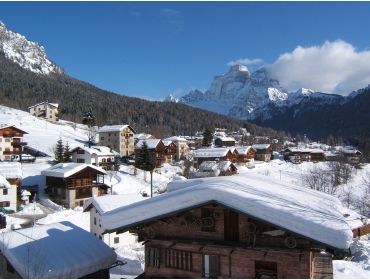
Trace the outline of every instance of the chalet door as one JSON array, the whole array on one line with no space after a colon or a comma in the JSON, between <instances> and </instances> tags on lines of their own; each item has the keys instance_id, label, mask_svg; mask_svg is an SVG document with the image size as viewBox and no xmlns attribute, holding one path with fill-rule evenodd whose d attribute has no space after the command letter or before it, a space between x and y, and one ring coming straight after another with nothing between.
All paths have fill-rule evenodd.
<instances>
[{"instance_id":1,"label":"chalet door","mask_svg":"<svg viewBox=\"0 0 370 280\"><path fill-rule=\"evenodd\" d=\"M233 211L226 209L224 211L224 239L227 241L238 241L239 239L239 214Z\"/></svg>"}]
</instances>

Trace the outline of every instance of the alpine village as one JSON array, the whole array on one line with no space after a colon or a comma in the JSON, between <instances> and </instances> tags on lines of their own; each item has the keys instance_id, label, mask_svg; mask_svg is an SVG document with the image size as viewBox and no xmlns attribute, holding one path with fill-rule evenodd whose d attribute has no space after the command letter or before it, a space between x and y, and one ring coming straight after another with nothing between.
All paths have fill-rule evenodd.
<instances>
[{"instance_id":1,"label":"alpine village","mask_svg":"<svg viewBox=\"0 0 370 280\"><path fill-rule=\"evenodd\" d=\"M242 63L233 63L225 74L215 77L208 91L193 90L179 99L171 95L161 101L153 101L112 93L71 77L59 66L47 58L45 48L0 23L0 278L100 278L295 278L370 278L370 131L369 123L370 87L364 87L346 96L327 94L303 88L293 93L287 92L264 67L252 71ZM325 114L326 110L336 114L335 121ZM222 112L227 106L229 113Z\"/></svg>"}]
</instances>

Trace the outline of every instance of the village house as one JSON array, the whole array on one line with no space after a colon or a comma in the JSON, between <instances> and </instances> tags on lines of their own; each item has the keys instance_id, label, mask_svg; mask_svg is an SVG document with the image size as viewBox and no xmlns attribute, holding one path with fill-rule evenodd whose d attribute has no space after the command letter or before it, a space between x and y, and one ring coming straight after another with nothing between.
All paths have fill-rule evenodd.
<instances>
[{"instance_id":1,"label":"village house","mask_svg":"<svg viewBox=\"0 0 370 280\"><path fill-rule=\"evenodd\" d=\"M234 175L237 173L237 169L235 165L232 162L228 161L218 161L220 162L212 161L203 161L199 166L199 171L192 173L191 174L191 178L215 177L220 176L227 176Z\"/></svg>"},{"instance_id":2,"label":"village house","mask_svg":"<svg viewBox=\"0 0 370 280\"><path fill-rule=\"evenodd\" d=\"M173 141L165 140L163 140L163 143L165 147L164 157L164 161L165 163L169 163L173 161L175 161L176 157L177 146L176 145Z\"/></svg>"},{"instance_id":3,"label":"village house","mask_svg":"<svg viewBox=\"0 0 370 280\"><path fill-rule=\"evenodd\" d=\"M80 146L71 150L72 162L78 163L82 163L91 164L102 168L105 170L113 170L115 165L115 154L110 148L102 146L91 146L90 148L85 146Z\"/></svg>"},{"instance_id":4,"label":"village house","mask_svg":"<svg viewBox=\"0 0 370 280\"><path fill-rule=\"evenodd\" d=\"M240 146L235 148L238 153L237 160L238 163L251 164L254 162L254 159L256 155L256 150L251 146Z\"/></svg>"},{"instance_id":5,"label":"village house","mask_svg":"<svg viewBox=\"0 0 370 280\"><path fill-rule=\"evenodd\" d=\"M69 222L58 223L38 226L4 232L0 242L0 278L5 279L51 279L59 279L64 278L75 279L79 278L98 279L110 279L109 268L113 266L117 263L117 257L115 253L111 248L88 232L77 226Z\"/></svg>"},{"instance_id":6,"label":"village house","mask_svg":"<svg viewBox=\"0 0 370 280\"><path fill-rule=\"evenodd\" d=\"M147 140L140 140L135 146L135 160L137 160L141 149L144 142L146 143L149 153L155 167L156 168L160 168L165 161L165 146L162 140L160 139L151 139Z\"/></svg>"},{"instance_id":7,"label":"village house","mask_svg":"<svg viewBox=\"0 0 370 280\"><path fill-rule=\"evenodd\" d=\"M270 161L271 159L273 150L272 149L271 144L255 144L252 146L256 151L255 159L261 161Z\"/></svg>"},{"instance_id":8,"label":"village house","mask_svg":"<svg viewBox=\"0 0 370 280\"><path fill-rule=\"evenodd\" d=\"M243 175L170 182L166 193L148 200L122 207L103 216L101 222L107 233L115 231L128 231L138 235L139 240L145 243L145 271L141 278L309 278L333 278L332 258L347 253L353 234L341 211L343 207L338 199L327 194L289 184L283 186L264 176L247 174Z\"/></svg>"},{"instance_id":9,"label":"village house","mask_svg":"<svg viewBox=\"0 0 370 280\"><path fill-rule=\"evenodd\" d=\"M108 193L108 187L104 182L104 175L106 175L106 171L96 166L80 163L59 163L41 172L41 175L46 176L46 191L52 199L54 201L69 208L73 208L79 206L83 206L83 202L94 196L100 196Z\"/></svg>"},{"instance_id":10,"label":"village house","mask_svg":"<svg viewBox=\"0 0 370 280\"><path fill-rule=\"evenodd\" d=\"M227 160L232 161L232 153L229 148L206 148L204 149L199 149L192 151L192 155L194 160L195 167L199 166L203 161L222 161Z\"/></svg>"},{"instance_id":11,"label":"village house","mask_svg":"<svg viewBox=\"0 0 370 280\"><path fill-rule=\"evenodd\" d=\"M315 162L319 162L324 161L326 160L325 153L322 149L309 149L310 155L310 157L311 161Z\"/></svg>"},{"instance_id":12,"label":"village house","mask_svg":"<svg viewBox=\"0 0 370 280\"><path fill-rule=\"evenodd\" d=\"M0 210L2 207L6 211L12 211L17 212L17 189L21 186L22 180L22 173L21 164L17 162L0 162Z\"/></svg>"},{"instance_id":13,"label":"village house","mask_svg":"<svg viewBox=\"0 0 370 280\"><path fill-rule=\"evenodd\" d=\"M165 138L164 141L172 141L176 146L176 161L178 161L184 159L186 157L188 150L187 140L185 138L177 136L171 136L173 137Z\"/></svg>"},{"instance_id":14,"label":"village house","mask_svg":"<svg viewBox=\"0 0 370 280\"><path fill-rule=\"evenodd\" d=\"M84 208L84 212L90 212L90 233L106 243L110 247L115 249L124 245L128 245L137 243L137 236L130 234L128 231L124 232L118 232L104 233L106 229L102 227L102 216L121 207L129 205L129 204L144 200L145 198L138 194L127 194L123 195L107 195L98 197L94 197L85 202Z\"/></svg>"},{"instance_id":15,"label":"village house","mask_svg":"<svg viewBox=\"0 0 370 280\"><path fill-rule=\"evenodd\" d=\"M156 137L150 134L142 133L137 133L139 134L134 134L134 138L135 146L139 140L143 140L156 139Z\"/></svg>"},{"instance_id":16,"label":"village house","mask_svg":"<svg viewBox=\"0 0 370 280\"><path fill-rule=\"evenodd\" d=\"M363 155L362 154L359 150L355 149L344 149L341 151L346 162L352 164L359 164L361 161Z\"/></svg>"},{"instance_id":17,"label":"village house","mask_svg":"<svg viewBox=\"0 0 370 280\"><path fill-rule=\"evenodd\" d=\"M23 140L23 136L28 133L14 126L6 126L4 127L0 127L0 161L8 161L12 160L12 156L17 155L19 155L23 153L23 146L27 144Z\"/></svg>"},{"instance_id":18,"label":"village house","mask_svg":"<svg viewBox=\"0 0 370 280\"><path fill-rule=\"evenodd\" d=\"M284 157L284 160L289 161L295 163L300 163L303 161L310 161L311 159L311 155L310 150L306 149L294 148L296 147L292 147L290 148L286 148L282 153Z\"/></svg>"},{"instance_id":19,"label":"village house","mask_svg":"<svg viewBox=\"0 0 370 280\"><path fill-rule=\"evenodd\" d=\"M130 125L107 125L102 127L98 130L99 136L99 144L102 146L106 146L115 151L119 153L121 157L130 157L134 155L135 143L134 137L135 131Z\"/></svg>"},{"instance_id":20,"label":"village house","mask_svg":"<svg viewBox=\"0 0 370 280\"><path fill-rule=\"evenodd\" d=\"M29 113L34 116L41 118L43 118L49 121L56 122L59 120L58 116L58 112L59 104L54 103L50 103L47 101L45 101L29 107L28 106Z\"/></svg>"},{"instance_id":21,"label":"village house","mask_svg":"<svg viewBox=\"0 0 370 280\"><path fill-rule=\"evenodd\" d=\"M226 137L217 137L214 141L215 146L218 147L230 147L235 146L236 140L232 137L228 137L224 136Z\"/></svg>"}]
</instances>

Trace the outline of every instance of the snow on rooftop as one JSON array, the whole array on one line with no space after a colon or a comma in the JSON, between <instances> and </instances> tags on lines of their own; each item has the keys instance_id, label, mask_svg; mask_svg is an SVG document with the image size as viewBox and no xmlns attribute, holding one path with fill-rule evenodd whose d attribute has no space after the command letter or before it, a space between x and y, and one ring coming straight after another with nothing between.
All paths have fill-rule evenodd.
<instances>
[{"instance_id":1,"label":"snow on rooftop","mask_svg":"<svg viewBox=\"0 0 370 280\"><path fill-rule=\"evenodd\" d=\"M79 148L85 151L90 154L95 154L99 156L114 156L114 154L109 147L101 146L91 146L91 148L90 148L86 146L78 146L71 150L71 152L73 152L78 148Z\"/></svg>"},{"instance_id":2,"label":"snow on rooftop","mask_svg":"<svg viewBox=\"0 0 370 280\"><path fill-rule=\"evenodd\" d=\"M217 157L223 157L227 155L227 153L231 150L228 148L211 148L207 149L199 149L195 150L192 152L194 157L197 158Z\"/></svg>"},{"instance_id":3,"label":"snow on rooftop","mask_svg":"<svg viewBox=\"0 0 370 280\"><path fill-rule=\"evenodd\" d=\"M147 198L143 198L140 194L125 194L123 195L108 195L90 198L86 203L84 206L84 211L92 205L93 206L97 209L100 214L103 214L113 210L136 202L141 201Z\"/></svg>"},{"instance_id":4,"label":"snow on rooftop","mask_svg":"<svg viewBox=\"0 0 370 280\"><path fill-rule=\"evenodd\" d=\"M218 162L214 161L203 161L199 166L199 170L202 172L222 171L225 171L230 167L231 163L230 161L222 161Z\"/></svg>"},{"instance_id":5,"label":"snow on rooftop","mask_svg":"<svg viewBox=\"0 0 370 280\"><path fill-rule=\"evenodd\" d=\"M232 137L225 136L223 137L218 137L215 139L219 139L224 142L232 142L230 141L235 142L236 140Z\"/></svg>"},{"instance_id":6,"label":"snow on rooftop","mask_svg":"<svg viewBox=\"0 0 370 280\"><path fill-rule=\"evenodd\" d=\"M249 175L241 175L198 179L182 181L173 181L167 187L168 193L112 211L103 217L102 221L103 227L109 231L113 231L119 228L125 228L148 221L157 217L205 204L209 202L216 202L252 217L268 222L278 227L339 249L347 249L352 239L352 231L341 213L342 205L338 199L327 194L294 185L278 183L274 180L261 175L247 174Z\"/></svg>"},{"instance_id":7,"label":"snow on rooftop","mask_svg":"<svg viewBox=\"0 0 370 280\"><path fill-rule=\"evenodd\" d=\"M251 147L253 146L239 146L241 147L236 147L236 149L239 154L243 154L246 155L251 148L253 149L255 149Z\"/></svg>"},{"instance_id":8,"label":"snow on rooftop","mask_svg":"<svg viewBox=\"0 0 370 280\"><path fill-rule=\"evenodd\" d=\"M168 141L179 142L183 141L181 142L186 142L188 141L184 138L179 136L173 136L171 137L166 138L163 140Z\"/></svg>"},{"instance_id":9,"label":"snow on rooftop","mask_svg":"<svg viewBox=\"0 0 370 280\"><path fill-rule=\"evenodd\" d=\"M16 162L0 162L0 175L4 176L7 179L22 179L22 168L20 163Z\"/></svg>"},{"instance_id":10,"label":"snow on rooftop","mask_svg":"<svg viewBox=\"0 0 370 280\"><path fill-rule=\"evenodd\" d=\"M252 147L257 150L259 150L268 149L270 146L270 144L254 144Z\"/></svg>"},{"instance_id":11,"label":"snow on rooftop","mask_svg":"<svg viewBox=\"0 0 370 280\"><path fill-rule=\"evenodd\" d=\"M153 136L150 134L142 133L138 133L140 134L135 134L134 137L135 139L142 140L148 139Z\"/></svg>"},{"instance_id":12,"label":"snow on rooftop","mask_svg":"<svg viewBox=\"0 0 370 280\"><path fill-rule=\"evenodd\" d=\"M106 125L104 126L100 128L99 128L98 132L118 132L124 129L130 125Z\"/></svg>"},{"instance_id":13,"label":"snow on rooftop","mask_svg":"<svg viewBox=\"0 0 370 280\"><path fill-rule=\"evenodd\" d=\"M146 140L139 140L135 147L135 148L139 148L139 150L142 146L144 142L146 142L148 149L155 149L161 140L162 139L148 139Z\"/></svg>"},{"instance_id":14,"label":"snow on rooftop","mask_svg":"<svg viewBox=\"0 0 370 280\"><path fill-rule=\"evenodd\" d=\"M0 188L7 188L7 189L11 188L10 184L5 177L0 174Z\"/></svg>"},{"instance_id":15,"label":"snow on rooftop","mask_svg":"<svg viewBox=\"0 0 370 280\"><path fill-rule=\"evenodd\" d=\"M76 226L69 222L60 223L38 226L6 232L0 240L0 244L2 249L2 253L22 278L55 278L53 279L65 278L76 279L109 267L116 261L116 254L109 246L86 231Z\"/></svg>"},{"instance_id":16,"label":"snow on rooftop","mask_svg":"<svg viewBox=\"0 0 370 280\"><path fill-rule=\"evenodd\" d=\"M65 178L70 176L82 170L87 167L93 168L94 169L106 175L106 171L101 168L98 167L90 164L76 163L59 163L41 172L41 175L54 177Z\"/></svg>"}]
</instances>

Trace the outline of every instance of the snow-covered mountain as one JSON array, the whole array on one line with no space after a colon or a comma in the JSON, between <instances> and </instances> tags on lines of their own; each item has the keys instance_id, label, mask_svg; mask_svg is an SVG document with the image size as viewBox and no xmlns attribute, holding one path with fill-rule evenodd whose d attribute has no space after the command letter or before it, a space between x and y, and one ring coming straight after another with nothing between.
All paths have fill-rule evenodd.
<instances>
[{"instance_id":1,"label":"snow-covered mountain","mask_svg":"<svg viewBox=\"0 0 370 280\"><path fill-rule=\"evenodd\" d=\"M197 89L191 91L180 99L181 102L191 106L212 111L242 119L267 119L271 118L273 114L286 108L304 102L312 102L329 103L338 102L345 98L340 96L316 92L314 90L302 88L295 92L290 93L280 85L278 80L272 78L266 68L262 68L254 72L250 72L244 65L233 65L226 74L215 77L209 89L204 92Z\"/></svg>"},{"instance_id":2,"label":"snow-covered mountain","mask_svg":"<svg viewBox=\"0 0 370 280\"><path fill-rule=\"evenodd\" d=\"M44 47L40 46L38 43L27 40L25 36L10 30L0 21L0 55L2 54L8 59L18 64L23 68L39 74L47 75L52 73L63 74L63 69L52 62L47 57Z\"/></svg>"}]
</instances>

